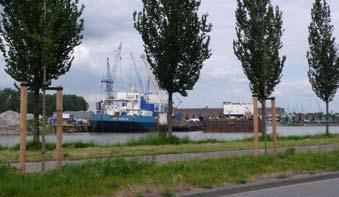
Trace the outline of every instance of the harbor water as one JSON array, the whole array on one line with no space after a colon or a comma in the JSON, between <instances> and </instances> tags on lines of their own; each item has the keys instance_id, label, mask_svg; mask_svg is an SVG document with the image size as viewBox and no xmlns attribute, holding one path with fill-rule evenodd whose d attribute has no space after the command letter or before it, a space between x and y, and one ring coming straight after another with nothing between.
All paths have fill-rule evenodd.
<instances>
[{"instance_id":1,"label":"harbor water","mask_svg":"<svg viewBox=\"0 0 339 197\"><path fill-rule=\"evenodd\" d=\"M99 145L116 144L120 143L124 143L131 140L135 140L152 135L158 135L155 133L75 133L71 134L63 134L63 142L92 142ZM210 139L225 140L225 141L230 140L244 139L245 138L253 137L253 133L204 133L201 131L194 132L174 132L174 135L183 138L188 138L195 141ZM299 135L297 136L310 135L323 134L325 130L324 126L312 126L308 127L278 127L278 136L292 136ZM12 146L19 143L19 136L15 135L5 135L0 137L0 146ZM51 134L46 137L47 142L56 142L56 135ZM339 134L339 126L331 126L330 129L331 133ZM32 136L28 136L28 141L32 141ZM268 126L268 133L271 133L271 128Z\"/></svg>"}]
</instances>

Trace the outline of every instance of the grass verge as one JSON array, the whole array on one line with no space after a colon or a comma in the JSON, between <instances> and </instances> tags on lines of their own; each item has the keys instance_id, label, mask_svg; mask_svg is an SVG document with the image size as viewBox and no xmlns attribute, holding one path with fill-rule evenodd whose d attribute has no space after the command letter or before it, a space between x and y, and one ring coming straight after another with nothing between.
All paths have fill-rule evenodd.
<instances>
[{"instance_id":1,"label":"grass verge","mask_svg":"<svg viewBox=\"0 0 339 197\"><path fill-rule=\"evenodd\" d=\"M81 142L67 143L63 144L64 150L64 159L69 160L92 159L100 158L121 157L144 156L148 155L171 154L202 152L208 152L234 150L240 150L253 148L253 139L248 139L226 142L214 140L196 141L192 141L185 138L181 139L173 136L168 138L151 136L149 137L131 141L124 144L120 144L104 146L100 146L93 143L85 143ZM313 145L332 144L339 143L339 135L326 136L322 135L318 135L316 136L301 136L279 137L279 147L289 147ZM13 147L0 147L0 161L7 162L17 162L19 155L19 146L17 145ZM41 144L28 143L27 148L28 148L27 157L27 161L39 161L41 158L40 147L41 149ZM50 144L46 144L47 150L46 156L48 160L54 160L54 154L55 144ZM269 143L269 147L271 147L273 143ZM271 141L270 136L267 140ZM263 148L263 143L261 145Z\"/></svg>"},{"instance_id":2,"label":"grass verge","mask_svg":"<svg viewBox=\"0 0 339 197\"><path fill-rule=\"evenodd\" d=\"M32 196L36 197L43 196L92 196L96 195L103 196L115 195L142 196L143 194L150 193L166 196L171 196L176 192L180 192L200 188L210 188L230 184L241 184L265 177L285 177L296 174L307 173L313 173L323 171L335 171L339 170L339 151L327 153L311 153L295 154L292 148L276 156L264 156L256 157L250 156L230 158L207 160L174 163L163 165L159 165L143 162L120 160L116 160L106 161L102 163L90 163L72 166L67 166L61 173L53 172L49 172L45 174L32 173L25 176L21 176L13 169L5 165L0 165L0 196Z\"/></svg>"}]
</instances>

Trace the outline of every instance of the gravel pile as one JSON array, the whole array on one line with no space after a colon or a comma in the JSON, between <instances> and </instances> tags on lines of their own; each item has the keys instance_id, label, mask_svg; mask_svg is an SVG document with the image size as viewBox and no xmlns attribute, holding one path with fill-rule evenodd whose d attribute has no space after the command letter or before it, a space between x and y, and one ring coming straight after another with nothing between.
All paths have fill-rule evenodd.
<instances>
[{"instance_id":1,"label":"gravel pile","mask_svg":"<svg viewBox=\"0 0 339 197\"><path fill-rule=\"evenodd\" d=\"M0 115L0 135L14 135L19 133L20 115L19 113L12 111L7 111L1 114Z\"/></svg>"}]
</instances>

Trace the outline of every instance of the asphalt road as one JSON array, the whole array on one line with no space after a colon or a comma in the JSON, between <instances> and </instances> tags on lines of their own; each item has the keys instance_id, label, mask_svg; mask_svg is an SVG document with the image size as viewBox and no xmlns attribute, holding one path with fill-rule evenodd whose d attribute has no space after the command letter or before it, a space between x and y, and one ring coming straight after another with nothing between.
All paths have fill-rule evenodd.
<instances>
[{"instance_id":1,"label":"asphalt road","mask_svg":"<svg viewBox=\"0 0 339 197\"><path fill-rule=\"evenodd\" d=\"M338 197L339 195L339 178L336 179L332 179L321 181L311 182L299 184L280 187L273 188L269 189L258 190L249 192L234 194L227 197Z\"/></svg>"}]
</instances>

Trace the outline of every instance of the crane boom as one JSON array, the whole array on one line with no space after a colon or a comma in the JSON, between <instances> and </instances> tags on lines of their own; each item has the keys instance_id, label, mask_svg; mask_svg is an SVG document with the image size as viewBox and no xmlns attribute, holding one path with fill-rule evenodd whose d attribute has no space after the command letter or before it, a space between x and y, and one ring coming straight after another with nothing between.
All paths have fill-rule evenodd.
<instances>
[{"instance_id":1,"label":"crane boom","mask_svg":"<svg viewBox=\"0 0 339 197\"><path fill-rule=\"evenodd\" d=\"M149 78L155 89L156 93L158 96L160 100L161 104L163 104L163 106L166 102L164 101L166 101L164 96L156 80L150 65L147 60L146 56L145 55L141 55L141 58L144 62L147 73Z\"/></svg>"},{"instance_id":2,"label":"crane boom","mask_svg":"<svg viewBox=\"0 0 339 197\"><path fill-rule=\"evenodd\" d=\"M110 65L109 60L109 58L107 58L107 67L105 80L104 78L101 82L103 85L104 83L106 87L105 88L106 98L112 98L113 96L113 79Z\"/></svg>"},{"instance_id":3,"label":"crane boom","mask_svg":"<svg viewBox=\"0 0 339 197\"><path fill-rule=\"evenodd\" d=\"M138 71L136 63L134 57L132 53L130 53L131 58L132 60L132 64L136 73L139 85L143 93L144 94L145 94L145 90L144 90L142 81L139 71Z\"/></svg>"},{"instance_id":4,"label":"crane boom","mask_svg":"<svg viewBox=\"0 0 339 197\"><path fill-rule=\"evenodd\" d=\"M116 79L117 70L121 62L121 57L122 47L122 43L121 41L119 46L118 49L115 54L114 59L112 70L112 78L113 84L115 83Z\"/></svg>"}]
</instances>

